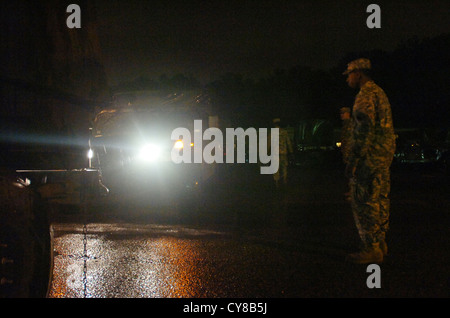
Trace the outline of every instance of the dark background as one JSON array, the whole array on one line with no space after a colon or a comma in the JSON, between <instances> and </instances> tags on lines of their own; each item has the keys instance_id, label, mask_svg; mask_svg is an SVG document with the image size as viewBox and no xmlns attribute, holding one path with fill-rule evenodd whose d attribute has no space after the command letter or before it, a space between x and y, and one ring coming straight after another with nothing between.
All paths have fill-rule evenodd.
<instances>
[{"instance_id":1,"label":"dark background","mask_svg":"<svg viewBox=\"0 0 450 318\"><path fill-rule=\"evenodd\" d=\"M0 163L2 168L6 160L16 169L53 169L85 167L89 130L94 113L111 101L112 94L119 91L140 89L199 90L208 94L220 117L228 120L232 127L270 127L273 117L279 116L292 125L306 119L327 119L340 128L339 107L352 105L356 92L348 87L342 74L348 62L362 56L372 59L375 80L386 92L391 101L395 128L426 128L447 133L450 125L449 111L450 1L415 1L375 2L381 6L381 29L368 29L366 25L368 1L141 1L87 0L67 1L49 0L23 1L2 2L0 13ZM361 270L355 286L355 269L350 270L341 260L349 248L356 247L358 242L349 206L343 196L346 187L341 160L333 160L333 165L321 162L318 169L291 169L290 186L284 197L272 187L272 175L260 176L251 165L221 166L224 177L210 189L221 201L210 195L211 208L200 209L207 221L233 225L239 234L259 222L260 233L237 236L232 249L224 250L235 257L237 276L223 272L227 289L214 285L227 296L236 295L233 287L250 286L257 296L375 296L365 285L366 273ZM448 156L443 170L417 170L411 166L393 169L392 188L392 253L383 269L383 287L379 296L446 296L447 249L448 209ZM68 29L66 7L74 2L81 6L81 29ZM250 237L260 265L256 276L253 264L242 251L242 240ZM112 201L120 216L139 220L141 209L135 209L124 201L117 205ZM38 167L15 159L37 159L42 164ZM279 260L270 256L275 249L288 257ZM261 241L270 258L261 258ZM274 272L272 263L284 264ZM214 268L216 260L204 263ZM69 215L80 222L79 214ZM180 221L165 213L173 222ZM272 236L264 232L273 229ZM242 262L248 267L241 271Z\"/></svg>"},{"instance_id":2,"label":"dark background","mask_svg":"<svg viewBox=\"0 0 450 318\"><path fill-rule=\"evenodd\" d=\"M352 105L356 92L348 87L342 74L350 60L363 56L372 59L375 81L385 90L391 101L395 128L430 128L449 129L449 95L450 5L448 1L415 1L377 2L381 9L381 29L369 29L366 24L368 1L170 1L116 0L78 1L81 11L81 29L69 29L66 25L68 1L49 0L45 1L15 1L2 4L0 21L1 43L1 104L2 132L8 127L20 125L41 135L61 138L52 143L67 144L65 137L72 138L74 143L83 144L95 110L109 103L114 92L141 89L199 90L208 93L219 115L235 127L269 127L272 118L280 117L290 124L309 118L325 118L340 126L338 108ZM14 133L3 133L3 138L10 138Z\"/></svg>"}]
</instances>

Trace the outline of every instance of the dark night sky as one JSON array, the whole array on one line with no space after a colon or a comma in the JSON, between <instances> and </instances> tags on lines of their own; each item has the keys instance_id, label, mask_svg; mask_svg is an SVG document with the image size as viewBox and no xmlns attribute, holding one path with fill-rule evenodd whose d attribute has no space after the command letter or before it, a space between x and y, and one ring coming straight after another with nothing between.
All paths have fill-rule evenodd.
<instances>
[{"instance_id":1,"label":"dark night sky","mask_svg":"<svg viewBox=\"0 0 450 318\"><path fill-rule=\"evenodd\" d=\"M130 80L142 75L155 78L162 74L172 75L178 73L190 74L203 82L208 82L227 72L240 73L247 77L262 77L277 68L287 68L298 65L326 69L337 65L341 58L349 52L379 49L390 51L414 36L420 39L450 32L450 1L425 0L421 1L358 1L354 0L326 1L263 1L188 1L97 0L98 7L99 37L108 78L111 85L126 80ZM369 29L366 25L367 14L366 9L371 2L381 6L381 29Z\"/></svg>"}]
</instances>

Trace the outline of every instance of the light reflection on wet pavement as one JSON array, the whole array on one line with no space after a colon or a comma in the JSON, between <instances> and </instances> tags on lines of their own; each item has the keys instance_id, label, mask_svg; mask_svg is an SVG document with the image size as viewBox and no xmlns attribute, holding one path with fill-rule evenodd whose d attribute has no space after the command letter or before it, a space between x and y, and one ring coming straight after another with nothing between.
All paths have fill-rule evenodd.
<instances>
[{"instance_id":1,"label":"light reflection on wet pavement","mask_svg":"<svg viewBox=\"0 0 450 318\"><path fill-rule=\"evenodd\" d=\"M426 175L422 177L405 172L393 176L391 228L389 236L389 254L382 266L382 289L368 289L366 266L345 262L346 253L357 249L359 242L349 204L338 190L344 187L328 187L329 192L322 193L324 180L311 177L309 185L302 179L302 187L292 188L288 194L281 196L277 193L262 200L247 200L245 191L241 191L239 196L228 195L223 198L234 198L234 204L221 202L212 208L205 208L204 214L190 214L185 223L197 225L166 225L162 220L174 218L169 224L176 224L176 216L155 213L147 216L148 208L139 209L123 204L117 206L117 211L105 218L100 210L90 215L87 233L86 285L84 282L84 263L83 226L78 215L59 215L54 224L54 259L53 282L49 296L53 298L78 298L82 297L103 298L249 298L348 297L448 297L448 261L447 219L442 217L442 211L449 211L448 180Z\"/></svg>"},{"instance_id":2,"label":"light reflection on wet pavement","mask_svg":"<svg viewBox=\"0 0 450 318\"><path fill-rule=\"evenodd\" d=\"M207 237L215 239L223 238L225 233L204 230L202 231L183 227L152 225L118 224L89 224L87 229L86 294L84 283L84 249L82 225L78 224L61 224L54 226L55 235L54 244L54 265L52 289L50 294L50 298L75 298L82 297L111 298L118 297L122 298L131 297L135 298L148 297L205 297L216 296L210 290L203 288L208 284L207 280L213 276L212 269L208 264L208 255L206 243L198 237Z\"/></svg>"}]
</instances>

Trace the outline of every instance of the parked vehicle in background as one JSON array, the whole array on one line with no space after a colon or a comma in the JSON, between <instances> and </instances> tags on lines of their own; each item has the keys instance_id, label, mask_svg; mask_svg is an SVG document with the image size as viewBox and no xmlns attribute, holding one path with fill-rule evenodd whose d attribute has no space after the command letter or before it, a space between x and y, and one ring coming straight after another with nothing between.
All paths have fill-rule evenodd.
<instances>
[{"instance_id":1,"label":"parked vehicle in background","mask_svg":"<svg viewBox=\"0 0 450 318\"><path fill-rule=\"evenodd\" d=\"M342 160L339 141L340 129L334 127L331 121L323 119L312 119L298 122L293 126L293 134L295 153L295 165L300 166L321 166L338 165L342 164Z\"/></svg>"},{"instance_id":2,"label":"parked vehicle in background","mask_svg":"<svg viewBox=\"0 0 450 318\"><path fill-rule=\"evenodd\" d=\"M434 165L446 169L448 162L450 138L448 130L436 128L432 129L411 128L409 129L396 129L397 139L397 143L396 152L394 158L394 163L405 165Z\"/></svg>"}]
</instances>

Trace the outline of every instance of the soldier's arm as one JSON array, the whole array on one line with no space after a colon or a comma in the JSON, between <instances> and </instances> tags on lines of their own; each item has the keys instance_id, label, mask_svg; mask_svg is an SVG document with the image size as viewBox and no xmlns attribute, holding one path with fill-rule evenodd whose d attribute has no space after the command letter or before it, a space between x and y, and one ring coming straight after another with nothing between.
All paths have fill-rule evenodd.
<instances>
[{"instance_id":1,"label":"soldier's arm","mask_svg":"<svg viewBox=\"0 0 450 318\"><path fill-rule=\"evenodd\" d=\"M287 141L288 153L293 153L293 148L290 136L289 135L288 133L286 137Z\"/></svg>"},{"instance_id":2,"label":"soldier's arm","mask_svg":"<svg viewBox=\"0 0 450 318\"><path fill-rule=\"evenodd\" d=\"M341 142L346 143L347 143L350 141L352 129L351 121L350 119L346 119L343 121L343 125L341 133Z\"/></svg>"},{"instance_id":3,"label":"soldier's arm","mask_svg":"<svg viewBox=\"0 0 450 318\"><path fill-rule=\"evenodd\" d=\"M353 136L354 137L352 151L352 156L354 159L354 167L360 158L364 158L367 154L370 143L373 138L375 121L375 106L370 99L365 99L367 100L360 101L354 112L355 112L354 116L358 123L356 131Z\"/></svg>"}]
</instances>

